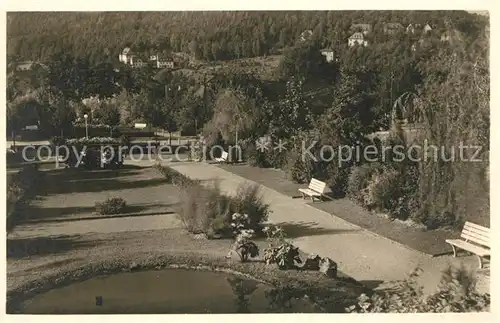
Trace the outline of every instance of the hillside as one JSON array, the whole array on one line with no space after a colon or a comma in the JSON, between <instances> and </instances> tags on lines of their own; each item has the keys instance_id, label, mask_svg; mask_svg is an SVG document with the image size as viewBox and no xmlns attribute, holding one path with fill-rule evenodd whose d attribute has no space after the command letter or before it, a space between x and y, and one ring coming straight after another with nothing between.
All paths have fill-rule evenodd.
<instances>
[{"instance_id":1,"label":"hillside","mask_svg":"<svg viewBox=\"0 0 500 323\"><path fill-rule=\"evenodd\" d=\"M225 60L261 56L276 53L284 47L293 45L304 30L311 30L313 34L312 38L322 47L334 47L346 43L347 39L352 33L352 24L362 23L373 25L374 38L379 37L385 23L397 22L405 26L409 24L430 24L437 36L450 24L471 39L475 39L480 31L488 22L488 18L463 11L342 11L258 12L69 12L56 14L47 12L31 13L7 13L7 52L9 60L34 60L44 62L49 61L53 55L63 52L72 56L89 58L93 62L114 62L124 46L131 46L138 52L168 54L173 51L189 53L198 59L209 60Z\"/></svg>"}]
</instances>

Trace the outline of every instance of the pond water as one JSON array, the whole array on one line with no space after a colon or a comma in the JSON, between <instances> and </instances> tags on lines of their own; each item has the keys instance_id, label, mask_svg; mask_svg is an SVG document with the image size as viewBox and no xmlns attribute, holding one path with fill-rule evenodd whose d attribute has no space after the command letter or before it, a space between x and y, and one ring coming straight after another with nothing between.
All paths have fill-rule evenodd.
<instances>
[{"instance_id":1,"label":"pond water","mask_svg":"<svg viewBox=\"0 0 500 323\"><path fill-rule=\"evenodd\" d=\"M310 313L316 312L315 308L308 300L300 299L284 300L282 293L277 292L270 286L227 273L181 269L167 269L158 271L144 271L123 273L95 278L54 289L38 295L24 303L21 313L30 314L171 314L224 313L273 313L277 312Z\"/></svg>"}]
</instances>

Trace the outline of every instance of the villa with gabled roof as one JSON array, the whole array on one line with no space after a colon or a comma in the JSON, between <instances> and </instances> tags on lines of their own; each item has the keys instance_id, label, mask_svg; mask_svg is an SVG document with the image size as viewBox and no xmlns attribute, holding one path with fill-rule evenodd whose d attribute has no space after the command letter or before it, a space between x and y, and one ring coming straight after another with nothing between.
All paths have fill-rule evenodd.
<instances>
[{"instance_id":1,"label":"villa with gabled roof","mask_svg":"<svg viewBox=\"0 0 500 323\"><path fill-rule=\"evenodd\" d=\"M348 46L351 47L356 45L367 46L368 46L368 42L365 38L362 32L357 32L348 38Z\"/></svg>"}]
</instances>

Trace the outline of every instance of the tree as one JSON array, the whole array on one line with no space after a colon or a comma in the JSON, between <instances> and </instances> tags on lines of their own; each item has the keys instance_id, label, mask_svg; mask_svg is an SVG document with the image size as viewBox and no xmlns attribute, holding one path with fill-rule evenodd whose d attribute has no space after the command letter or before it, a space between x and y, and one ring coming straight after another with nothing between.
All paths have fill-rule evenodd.
<instances>
[{"instance_id":1,"label":"tree","mask_svg":"<svg viewBox=\"0 0 500 323\"><path fill-rule=\"evenodd\" d=\"M281 76L285 78L288 78L292 76L303 78L306 80L312 78L326 79L332 80L335 76L337 68L335 64L328 64L322 55L319 48L309 43L306 43L286 50L280 62L279 69Z\"/></svg>"},{"instance_id":2,"label":"tree","mask_svg":"<svg viewBox=\"0 0 500 323\"><path fill-rule=\"evenodd\" d=\"M42 122L44 121L53 131L59 128L61 136L64 136L64 132L71 130L72 124L75 119L76 115L73 107L63 94L55 89L48 89L41 94L40 99L40 105L42 109Z\"/></svg>"},{"instance_id":3,"label":"tree","mask_svg":"<svg viewBox=\"0 0 500 323\"><path fill-rule=\"evenodd\" d=\"M99 120L104 124L108 126L110 130L110 135L112 138L113 129L117 127L120 124L121 118L120 110L117 104L114 100L108 100L103 103L98 111Z\"/></svg>"},{"instance_id":4,"label":"tree","mask_svg":"<svg viewBox=\"0 0 500 323\"><path fill-rule=\"evenodd\" d=\"M48 68L47 82L48 86L55 89L63 95L66 100L79 101L87 97L96 96L103 98L109 97L117 92L116 82L117 78L111 64L107 63L100 63L93 67L87 58L78 58L65 54L58 54L51 58Z\"/></svg>"},{"instance_id":5,"label":"tree","mask_svg":"<svg viewBox=\"0 0 500 323\"><path fill-rule=\"evenodd\" d=\"M68 101L63 98L57 98L51 102L50 112L52 116L51 120L52 126L56 129L60 129L60 133L62 138L64 135L64 131L70 130L72 126L72 122L74 121L76 116L74 111Z\"/></svg>"},{"instance_id":6,"label":"tree","mask_svg":"<svg viewBox=\"0 0 500 323\"><path fill-rule=\"evenodd\" d=\"M275 105L273 109L269 109L270 116L269 117L271 133L280 138L288 139L299 132L310 128L311 124L311 117L309 107L304 95L303 88L304 81L300 79L292 78L286 83L286 88L284 97L279 100Z\"/></svg>"},{"instance_id":7,"label":"tree","mask_svg":"<svg viewBox=\"0 0 500 323\"><path fill-rule=\"evenodd\" d=\"M320 119L318 127L326 143L339 145L343 144L354 145L358 142L362 142L365 135L370 134L373 130L373 120L371 110L372 99L359 76L345 71L341 71L341 76L334 91L332 107L326 111Z\"/></svg>"},{"instance_id":8,"label":"tree","mask_svg":"<svg viewBox=\"0 0 500 323\"><path fill-rule=\"evenodd\" d=\"M172 102L162 102L160 108L162 116L161 122L161 126L169 132L169 145L171 145L172 133L173 132L178 130L178 126L176 120L176 112L175 107Z\"/></svg>"},{"instance_id":9,"label":"tree","mask_svg":"<svg viewBox=\"0 0 500 323\"><path fill-rule=\"evenodd\" d=\"M7 130L10 131L12 139L14 142L14 148L15 146L16 133L20 128L21 120L19 112L19 105L8 101L7 106L6 116L7 126Z\"/></svg>"},{"instance_id":10,"label":"tree","mask_svg":"<svg viewBox=\"0 0 500 323\"><path fill-rule=\"evenodd\" d=\"M198 132L208 120L210 116L206 108L202 97L198 96L195 92L193 94L194 88L186 93L176 101L175 110L175 118L178 129L182 132L197 134ZM207 91L204 87L202 91Z\"/></svg>"},{"instance_id":11,"label":"tree","mask_svg":"<svg viewBox=\"0 0 500 323\"><path fill-rule=\"evenodd\" d=\"M248 97L246 97L240 89L233 89L229 88L222 91L217 98L214 107L214 114L213 119L215 126L220 132L225 141L230 141L231 136L235 135L235 143L238 144L238 134L250 128L252 122L250 113L252 104Z\"/></svg>"}]
</instances>

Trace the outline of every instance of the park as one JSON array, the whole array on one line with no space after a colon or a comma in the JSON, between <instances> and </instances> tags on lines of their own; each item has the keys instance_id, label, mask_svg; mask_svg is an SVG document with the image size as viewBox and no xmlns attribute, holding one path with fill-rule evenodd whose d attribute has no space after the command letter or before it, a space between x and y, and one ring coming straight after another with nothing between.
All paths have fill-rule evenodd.
<instances>
[{"instance_id":1,"label":"park","mask_svg":"<svg viewBox=\"0 0 500 323\"><path fill-rule=\"evenodd\" d=\"M8 14L7 127L7 216L7 312L11 314L165 314L238 313L409 313L490 312L490 198L489 17L462 11L373 11L271 12L17 13ZM50 39L54 45L41 47Z\"/></svg>"}]
</instances>

